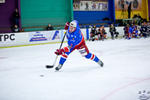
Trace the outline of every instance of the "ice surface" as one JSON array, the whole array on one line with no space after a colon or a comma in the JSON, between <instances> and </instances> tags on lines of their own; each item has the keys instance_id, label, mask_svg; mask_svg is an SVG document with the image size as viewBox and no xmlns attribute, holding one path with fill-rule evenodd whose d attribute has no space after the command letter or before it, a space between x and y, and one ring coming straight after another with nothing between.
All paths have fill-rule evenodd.
<instances>
[{"instance_id":1,"label":"ice surface","mask_svg":"<svg viewBox=\"0 0 150 100\"><path fill-rule=\"evenodd\" d=\"M144 95L150 95L146 92L150 91L150 38L145 39L141 38L142 39L136 39L126 40L122 39L114 40L98 41L92 42L87 41L86 43L90 51L99 57L104 63L104 68L99 67L99 65L92 61L88 60L81 56L79 52L75 51L71 54L69 56L61 71L56 73L54 69L46 69L45 65L49 64L52 65L56 56L55 57L54 51L58 48L60 44L52 44L33 46L20 47L12 48L0 49L0 100L140 100L139 96L143 95L138 92L143 91ZM62 45L66 46L67 44ZM57 62L58 65L58 59ZM40 76L43 75L43 77Z\"/></svg>"}]
</instances>

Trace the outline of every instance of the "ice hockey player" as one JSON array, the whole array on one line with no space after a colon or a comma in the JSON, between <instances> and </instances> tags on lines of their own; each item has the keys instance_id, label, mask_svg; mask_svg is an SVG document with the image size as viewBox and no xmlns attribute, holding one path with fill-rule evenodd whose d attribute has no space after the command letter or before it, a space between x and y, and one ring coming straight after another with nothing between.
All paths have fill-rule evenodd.
<instances>
[{"instance_id":1,"label":"ice hockey player","mask_svg":"<svg viewBox=\"0 0 150 100\"><path fill-rule=\"evenodd\" d=\"M138 38L138 30L136 25L134 24L133 23L132 30L133 28L132 37L137 38Z\"/></svg>"},{"instance_id":2,"label":"ice hockey player","mask_svg":"<svg viewBox=\"0 0 150 100\"><path fill-rule=\"evenodd\" d=\"M134 25L136 24L131 24L129 28L129 39L133 38L131 37L137 38L138 37L138 33L137 26Z\"/></svg>"},{"instance_id":3,"label":"ice hockey player","mask_svg":"<svg viewBox=\"0 0 150 100\"><path fill-rule=\"evenodd\" d=\"M95 40L95 36L97 33L96 26L94 25L91 29L90 36L90 40L94 41Z\"/></svg>"},{"instance_id":4,"label":"ice hockey player","mask_svg":"<svg viewBox=\"0 0 150 100\"><path fill-rule=\"evenodd\" d=\"M140 30L141 31L141 35L145 38L147 38L147 33L148 29L147 26L147 22L143 22Z\"/></svg>"},{"instance_id":5,"label":"ice hockey player","mask_svg":"<svg viewBox=\"0 0 150 100\"><path fill-rule=\"evenodd\" d=\"M74 21L70 22L68 29L66 33L67 38L68 46L65 47L61 49L57 49L55 53L57 55L61 55L60 62L59 60L59 65L54 69L57 70L57 71L61 69L66 60L70 53L71 53L75 50L78 50L82 56L83 56L88 59L90 59L94 61L100 65L102 68L104 64L103 63L97 56L89 52L89 51L85 43L85 41L82 33L81 32L78 22L76 20L72 20Z\"/></svg>"},{"instance_id":6,"label":"ice hockey player","mask_svg":"<svg viewBox=\"0 0 150 100\"><path fill-rule=\"evenodd\" d=\"M129 24L126 24L124 27L124 36L123 36L125 39L129 39L130 38L129 29Z\"/></svg>"}]
</instances>

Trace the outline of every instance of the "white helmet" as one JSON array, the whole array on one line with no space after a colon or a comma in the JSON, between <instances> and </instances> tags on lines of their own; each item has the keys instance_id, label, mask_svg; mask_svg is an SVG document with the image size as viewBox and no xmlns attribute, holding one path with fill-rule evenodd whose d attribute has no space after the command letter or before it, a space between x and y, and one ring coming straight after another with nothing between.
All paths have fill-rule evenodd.
<instances>
[{"instance_id":1,"label":"white helmet","mask_svg":"<svg viewBox=\"0 0 150 100\"><path fill-rule=\"evenodd\" d=\"M70 21L70 26L74 27L75 29L77 26L77 25L76 21L72 21L71 23Z\"/></svg>"}]
</instances>

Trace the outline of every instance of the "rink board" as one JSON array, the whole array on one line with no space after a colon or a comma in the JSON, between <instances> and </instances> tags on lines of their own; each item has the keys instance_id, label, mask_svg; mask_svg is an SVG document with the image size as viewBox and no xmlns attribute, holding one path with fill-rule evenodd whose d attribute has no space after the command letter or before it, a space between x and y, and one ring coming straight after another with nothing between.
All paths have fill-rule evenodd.
<instances>
[{"instance_id":1,"label":"rink board","mask_svg":"<svg viewBox=\"0 0 150 100\"><path fill-rule=\"evenodd\" d=\"M54 30L52 31L42 31L28 32L12 33L6 33L0 34L0 45L1 49L3 47L15 46L26 45L36 44L51 43L61 42L62 39L64 35L65 30ZM81 30L83 34L85 39L87 39L87 33L89 36L89 34L91 30L89 28L88 31L85 29L81 29ZM123 27L117 27L117 31L121 34L118 35L122 36L123 34ZM108 27L106 28L105 29L107 33L107 37L110 37L109 29ZM66 39L65 40L66 42Z\"/></svg>"}]
</instances>

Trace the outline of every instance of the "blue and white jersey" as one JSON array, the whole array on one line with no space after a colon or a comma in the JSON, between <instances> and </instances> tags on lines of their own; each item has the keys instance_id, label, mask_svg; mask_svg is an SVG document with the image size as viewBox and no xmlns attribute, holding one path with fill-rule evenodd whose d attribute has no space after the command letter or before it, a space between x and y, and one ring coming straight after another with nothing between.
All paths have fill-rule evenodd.
<instances>
[{"instance_id":1,"label":"blue and white jersey","mask_svg":"<svg viewBox=\"0 0 150 100\"><path fill-rule=\"evenodd\" d=\"M138 33L137 27L135 26L133 26L129 28L129 33L131 33L132 35L133 32Z\"/></svg>"}]
</instances>

